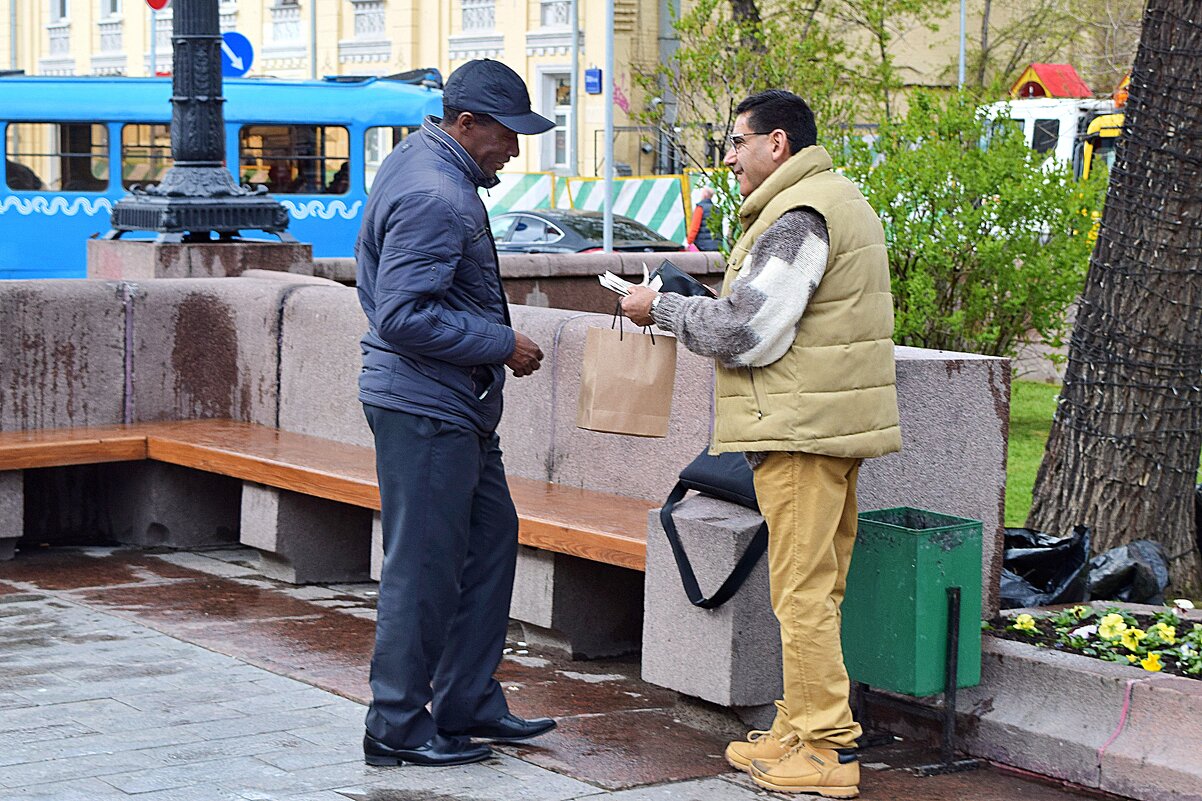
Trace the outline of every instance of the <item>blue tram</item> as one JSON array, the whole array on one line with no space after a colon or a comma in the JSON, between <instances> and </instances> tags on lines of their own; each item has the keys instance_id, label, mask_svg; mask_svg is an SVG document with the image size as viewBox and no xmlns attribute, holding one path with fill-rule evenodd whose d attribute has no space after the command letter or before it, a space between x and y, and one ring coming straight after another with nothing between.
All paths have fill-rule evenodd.
<instances>
[{"instance_id":1,"label":"blue tram","mask_svg":"<svg viewBox=\"0 0 1202 801\"><path fill-rule=\"evenodd\" d=\"M45 77L0 75L0 129L5 141L5 158L0 189L0 278L85 277L85 239L108 231L112 207L133 186L155 184L170 166L171 79L157 78ZM225 150L228 167L240 183L265 186L290 212L289 232L301 241L311 242L315 256L350 256L371 181L384 156L428 114L441 114L441 96L436 71L423 81L407 74L396 79L336 77L321 81L292 81L273 79L233 79L224 81Z\"/></svg>"}]
</instances>

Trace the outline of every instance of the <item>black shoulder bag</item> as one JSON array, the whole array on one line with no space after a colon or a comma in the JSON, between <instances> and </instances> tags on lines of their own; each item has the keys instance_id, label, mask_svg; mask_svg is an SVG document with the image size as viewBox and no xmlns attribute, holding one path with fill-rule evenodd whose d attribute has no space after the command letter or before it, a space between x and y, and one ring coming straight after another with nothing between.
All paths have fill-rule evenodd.
<instances>
[{"instance_id":1,"label":"black shoulder bag","mask_svg":"<svg viewBox=\"0 0 1202 801\"><path fill-rule=\"evenodd\" d=\"M763 522L727 579L710 598L704 597L678 535L671 512L690 490L758 511L752 471L742 453L723 453L716 456L710 455L707 448L679 474L679 480L660 510L660 519L676 561L686 595L692 604L703 609L713 609L719 607L732 597L743 584L767 548L768 538L767 524Z\"/></svg>"}]
</instances>

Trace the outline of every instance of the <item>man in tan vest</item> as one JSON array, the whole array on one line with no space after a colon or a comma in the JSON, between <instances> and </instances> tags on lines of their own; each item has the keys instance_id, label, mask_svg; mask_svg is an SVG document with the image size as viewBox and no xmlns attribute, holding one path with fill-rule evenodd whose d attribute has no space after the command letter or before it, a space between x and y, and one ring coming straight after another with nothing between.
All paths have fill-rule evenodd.
<instances>
[{"instance_id":1,"label":"man in tan vest","mask_svg":"<svg viewBox=\"0 0 1202 801\"><path fill-rule=\"evenodd\" d=\"M725 758L766 789L848 799L858 795L859 769L855 748L861 729L852 716L840 638L840 610L857 524L856 481L861 460L900 450L892 339L893 309L883 231L877 215L853 183L834 172L828 152L816 145L815 118L802 98L779 89L748 97L739 106L725 161L737 179L744 200L739 212L744 233L731 251L720 299L693 298L637 287L621 302L624 313L637 324L655 324L674 333L689 350L717 359L716 408L712 452L743 451L753 467L757 498L769 529L770 588L774 611L781 625L784 689L772 727L729 744Z\"/></svg>"}]
</instances>

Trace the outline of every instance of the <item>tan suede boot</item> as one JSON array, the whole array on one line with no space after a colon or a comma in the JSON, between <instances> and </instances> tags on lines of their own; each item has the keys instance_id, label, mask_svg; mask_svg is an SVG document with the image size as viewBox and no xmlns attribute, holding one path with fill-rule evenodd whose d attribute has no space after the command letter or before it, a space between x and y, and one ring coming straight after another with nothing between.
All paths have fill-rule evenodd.
<instances>
[{"instance_id":1,"label":"tan suede boot","mask_svg":"<svg viewBox=\"0 0 1202 801\"><path fill-rule=\"evenodd\" d=\"M778 738L769 731L752 730L744 741L730 741L725 752L725 757L732 767L750 773L753 760L757 760L765 764L773 764L788 753L791 748L797 745L796 734L789 734L782 738Z\"/></svg>"},{"instance_id":2,"label":"tan suede boot","mask_svg":"<svg viewBox=\"0 0 1202 801\"><path fill-rule=\"evenodd\" d=\"M773 762L756 760L752 761L751 777L757 785L776 792L817 794L829 798L846 799L858 797L858 786L860 775L859 764L853 751L840 752L833 749L816 747L808 743L801 743L783 757Z\"/></svg>"}]
</instances>

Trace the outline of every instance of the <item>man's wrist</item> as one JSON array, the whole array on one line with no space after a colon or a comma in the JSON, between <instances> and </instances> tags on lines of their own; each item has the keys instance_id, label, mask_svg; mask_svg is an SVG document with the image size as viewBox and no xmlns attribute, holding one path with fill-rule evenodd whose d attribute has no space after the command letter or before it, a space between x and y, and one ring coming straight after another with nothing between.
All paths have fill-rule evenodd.
<instances>
[{"instance_id":1,"label":"man's wrist","mask_svg":"<svg viewBox=\"0 0 1202 801\"><path fill-rule=\"evenodd\" d=\"M650 313L654 314L663 296L659 293L656 293L652 299L650 305L649 309Z\"/></svg>"}]
</instances>

